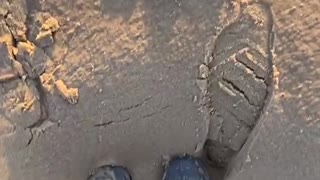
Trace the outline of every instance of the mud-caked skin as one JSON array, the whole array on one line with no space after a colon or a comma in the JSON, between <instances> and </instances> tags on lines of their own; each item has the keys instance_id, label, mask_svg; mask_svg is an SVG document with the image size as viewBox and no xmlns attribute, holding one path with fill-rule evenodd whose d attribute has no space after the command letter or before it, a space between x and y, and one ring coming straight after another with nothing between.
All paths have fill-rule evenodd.
<instances>
[{"instance_id":1,"label":"mud-caked skin","mask_svg":"<svg viewBox=\"0 0 320 180\"><path fill-rule=\"evenodd\" d=\"M264 4L254 3L242 7L242 11L236 21L226 26L217 37L212 55L213 59L209 64L210 72L208 78L208 86L207 95L210 100L211 118L208 140L206 147L209 158L219 166L225 166L233 155L240 150L256 123L271 92L272 66L273 30L273 23L272 14L269 6Z\"/></svg>"}]
</instances>

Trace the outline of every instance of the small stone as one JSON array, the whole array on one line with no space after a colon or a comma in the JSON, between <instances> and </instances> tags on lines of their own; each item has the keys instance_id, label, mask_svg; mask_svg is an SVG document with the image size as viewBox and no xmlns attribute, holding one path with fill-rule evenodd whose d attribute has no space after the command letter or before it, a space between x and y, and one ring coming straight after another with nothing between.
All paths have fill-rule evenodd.
<instances>
[{"instance_id":1,"label":"small stone","mask_svg":"<svg viewBox=\"0 0 320 180\"><path fill-rule=\"evenodd\" d=\"M207 66L209 66L210 62L211 63L213 59L211 52L208 52L206 56L205 57L204 64Z\"/></svg>"},{"instance_id":2,"label":"small stone","mask_svg":"<svg viewBox=\"0 0 320 180\"><path fill-rule=\"evenodd\" d=\"M65 83L61 80L57 80L55 83L55 87L56 87L60 95L71 104L77 104L79 99L79 92L78 88L73 88L67 87Z\"/></svg>"},{"instance_id":3,"label":"small stone","mask_svg":"<svg viewBox=\"0 0 320 180\"><path fill-rule=\"evenodd\" d=\"M54 18L48 13L37 13L31 17L31 22L28 27L29 29L28 38L38 46L41 47L47 47L53 44L54 42L53 35L52 33L56 32L60 27L58 20Z\"/></svg>"},{"instance_id":4,"label":"small stone","mask_svg":"<svg viewBox=\"0 0 320 180\"><path fill-rule=\"evenodd\" d=\"M245 162L248 163L250 163L252 161L250 155L247 155L247 158Z\"/></svg>"},{"instance_id":5,"label":"small stone","mask_svg":"<svg viewBox=\"0 0 320 180\"><path fill-rule=\"evenodd\" d=\"M203 79L206 79L208 77L209 73L209 69L206 65L202 64L199 66L199 77Z\"/></svg>"},{"instance_id":6,"label":"small stone","mask_svg":"<svg viewBox=\"0 0 320 180\"><path fill-rule=\"evenodd\" d=\"M197 102L198 98L199 97L195 96L193 98L193 102Z\"/></svg>"},{"instance_id":7,"label":"small stone","mask_svg":"<svg viewBox=\"0 0 320 180\"><path fill-rule=\"evenodd\" d=\"M49 17L44 23L42 26L42 30L50 30L52 32L56 32L60 27L59 23L57 19L52 17Z\"/></svg>"},{"instance_id":8,"label":"small stone","mask_svg":"<svg viewBox=\"0 0 320 180\"><path fill-rule=\"evenodd\" d=\"M197 85L202 92L205 92L207 89L207 84L208 84L206 79L197 79L196 82Z\"/></svg>"}]
</instances>

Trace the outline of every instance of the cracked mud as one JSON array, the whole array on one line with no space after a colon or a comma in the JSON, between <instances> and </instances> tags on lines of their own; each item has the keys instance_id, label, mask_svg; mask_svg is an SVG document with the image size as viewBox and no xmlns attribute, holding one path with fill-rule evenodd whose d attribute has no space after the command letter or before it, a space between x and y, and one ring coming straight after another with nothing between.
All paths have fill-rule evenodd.
<instances>
[{"instance_id":1,"label":"cracked mud","mask_svg":"<svg viewBox=\"0 0 320 180\"><path fill-rule=\"evenodd\" d=\"M33 138L33 129L38 127L49 118L47 97L43 82L47 81L47 76L42 77L45 73L48 66L50 58L47 54L47 49L54 45L54 36L60 27L58 20L53 17L48 13L44 12L39 12L29 9L28 3L33 3L23 0L14 0L10 1L0 1L0 54L1 58L0 65L0 80L3 89L10 84L16 87L12 87L12 91L19 91L20 86L15 86L19 80L24 84L21 88L24 88L22 98L16 97L17 104L14 103L4 106L4 112L12 108L18 107L17 112L19 114L36 111L38 115L28 124L24 127L31 133L31 138L27 144L28 146ZM55 83L59 94L71 104L77 104L79 95L77 88L68 88L61 79ZM4 98L2 104L8 104L9 100L4 92L3 96ZM7 133L6 126L1 126L2 131ZM6 122L8 123L15 124L15 122Z\"/></svg>"}]
</instances>

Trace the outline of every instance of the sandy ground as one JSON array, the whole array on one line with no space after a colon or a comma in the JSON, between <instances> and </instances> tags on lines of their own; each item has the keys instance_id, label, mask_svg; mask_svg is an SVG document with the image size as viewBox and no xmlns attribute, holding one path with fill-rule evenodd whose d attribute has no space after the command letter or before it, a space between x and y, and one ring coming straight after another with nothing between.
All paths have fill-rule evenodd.
<instances>
[{"instance_id":1,"label":"sandy ground","mask_svg":"<svg viewBox=\"0 0 320 180\"><path fill-rule=\"evenodd\" d=\"M292 180L305 179L319 179L320 175L318 170L320 166L320 157L318 153L320 149L319 132L319 89L319 42L318 38L320 31L319 20L320 14L314 10L320 7L319 1L273 1L273 9L275 16L275 21L277 28L277 40L275 64L279 73L279 86L275 93L269 108L252 135L249 139L236 160L234 165L231 169L232 172L228 179L277 179L281 180L288 179Z\"/></svg>"},{"instance_id":2,"label":"sandy ground","mask_svg":"<svg viewBox=\"0 0 320 180\"><path fill-rule=\"evenodd\" d=\"M204 62L208 50L212 48L214 39L224 26L230 22L237 11L229 2L204 0L194 1L165 0L161 1L137 0L132 1L120 0L85 0L71 1L63 0L41 1L32 0L33 5L31 10L48 12L58 19L61 27L54 35L55 39L55 46L45 49L49 56L48 67L43 78L49 78L44 87L47 97L47 103L49 118L35 131L30 131L27 127L37 121L40 115L40 105L35 101L32 107L26 111L14 107L25 98L25 86L18 80L1 85L1 125L5 135L0 137L0 173L1 179L77 180L86 178L93 168L106 163L114 163L127 166L135 179L161 179L162 163L169 156L185 153L198 154L206 138L208 126L199 104L200 91L196 84L199 65ZM271 2L277 28L277 37L275 65L279 73L278 80L279 85L267 111L231 167L228 179L257 179L270 178L269 174L273 174L275 179L318 179L320 163L319 118L319 59L319 23L320 13L316 13L320 5L317 1L288 0ZM71 104L62 97L54 85L57 80L63 80L68 87L79 88L79 101L75 104Z\"/></svg>"}]
</instances>

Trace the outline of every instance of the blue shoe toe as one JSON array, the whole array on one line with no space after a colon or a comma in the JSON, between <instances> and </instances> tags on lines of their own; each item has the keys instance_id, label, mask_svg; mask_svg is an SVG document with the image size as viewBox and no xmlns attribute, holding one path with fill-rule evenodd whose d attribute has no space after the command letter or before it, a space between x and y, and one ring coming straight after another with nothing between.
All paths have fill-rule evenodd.
<instances>
[{"instance_id":1,"label":"blue shoe toe","mask_svg":"<svg viewBox=\"0 0 320 180\"><path fill-rule=\"evenodd\" d=\"M163 179L164 180L209 180L208 172L206 171L205 167L201 161L190 156L187 155L182 157L177 157L171 160L167 166L165 172Z\"/></svg>"},{"instance_id":2,"label":"blue shoe toe","mask_svg":"<svg viewBox=\"0 0 320 180\"><path fill-rule=\"evenodd\" d=\"M95 170L92 174L88 179L89 180L131 180L131 178L128 172L124 167L118 166L102 166Z\"/></svg>"}]
</instances>

